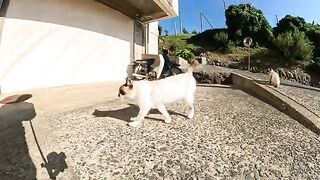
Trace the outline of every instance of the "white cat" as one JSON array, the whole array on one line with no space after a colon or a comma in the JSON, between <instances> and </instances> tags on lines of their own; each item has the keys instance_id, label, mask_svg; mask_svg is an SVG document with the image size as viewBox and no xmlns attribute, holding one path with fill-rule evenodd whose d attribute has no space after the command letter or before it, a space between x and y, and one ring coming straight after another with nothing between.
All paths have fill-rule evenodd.
<instances>
[{"instance_id":1,"label":"white cat","mask_svg":"<svg viewBox=\"0 0 320 180\"><path fill-rule=\"evenodd\" d=\"M269 84L271 84L276 87L279 87L280 85L280 79L279 74L274 71L273 70L272 68L269 73Z\"/></svg>"},{"instance_id":2,"label":"white cat","mask_svg":"<svg viewBox=\"0 0 320 180\"><path fill-rule=\"evenodd\" d=\"M197 63L195 62L187 69L189 70L185 73L169 77L159 80L149 81L145 80L141 81L131 81L128 77L124 85L120 86L118 96L125 96L136 100L137 105L139 106L139 112L137 116L130 119L132 121L128 125L133 127L137 127L141 124L151 108L157 108L165 118L166 123L171 123L171 118L168 113L165 106L166 104L175 102L179 100L184 100L187 104L190 110L188 114L188 118L193 118L194 114L194 105L193 107L194 96L196 89L196 82L193 76L193 71Z\"/></svg>"}]
</instances>

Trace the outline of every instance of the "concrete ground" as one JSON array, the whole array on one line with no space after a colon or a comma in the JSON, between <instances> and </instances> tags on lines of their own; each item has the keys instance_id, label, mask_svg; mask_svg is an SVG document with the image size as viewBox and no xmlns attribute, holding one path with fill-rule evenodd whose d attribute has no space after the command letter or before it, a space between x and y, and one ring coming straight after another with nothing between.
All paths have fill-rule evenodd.
<instances>
[{"instance_id":1,"label":"concrete ground","mask_svg":"<svg viewBox=\"0 0 320 180\"><path fill-rule=\"evenodd\" d=\"M49 138L46 143L58 145L65 154L75 174L81 179L201 179L217 179L234 178L239 179L243 178L252 179L276 179L280 178L289 179L316 179L320 177L320 138L294 120L267 104L241 91L228 87L219 87L198 87L195 102L196 114L194 120L187 120L183 114L187 109L183 103L171 104L168 108L173 119L172 124L165 124L160 114L156 111L152 111L147 118L144 127L136 129L126 125L129 118L137 114L138 109L133 102L117 99L93 105L56 115L46 117L46 121L50 124L50 130L56 137Z\"/></svg>"},{"instance_id":2,"label":"concrete ground","mask_svg":"<svg viewBox=\"0 0 320 180\"><path fill-rule=\"evenodd\" d=\"M63 112L93 104L106 101L117 97L118 88L121 82L112 82L108 83L100 83L77 85L42 89L32 90L7 94L0 94L0 99L7 97L13 94L32 94L33 97L25 102L21 102L16 104L10 104L0 105L0 180L28 180L37 179L41 180L50 179L49 174L53 177L69 180L78 178L74 173L69 161L68 157L65 159L62 151L58 144L51 143L50 139L56 139L55 133L51 130L47 116Z\"/></svg>"},{"instance_id":3,"label":"concrete ground","mask_svg":"<svg viewBox=\"0 0 320 180\"><path fill-rule=\"evenodd\" d=\"M303 106L320 118L320 89L318 88L305 85L301 84L297 82L290 81L286 79L281 79L281 83L280 88L273 88L282 94L293 100L299 104ZM229 73L234 72L251 78L259 82L259 81L263 81L267 82L268 80L268 76L267 74L259 73L253 73L236 69L233 69L221 67L210 65L200 65L197 69L198 71L213 72L222 72Z\"/></svg>"},{"instance_id":4,"label":"concrete ground","mask_svg":"<svg viewBox=\"0 0 320 180\"><path fill-rule=\"evenodd\" d=\"M49 179L49 175L58 179L127 179L131 178L164 179L185 179L190 178L209 179L242 178L273 179L281 177L287 179L317 179L320 175L319 137L289 117L259 100L239 90L225 87L199 87L197 91L196 104L196 115L194 120L186 120L184 116L185 106L180 103L171 104L168 108L174 120L171 124L162 123L162 117L155 111L150 113L144 127L138 129L134 129L127 126L127 120L138 112L138 108L131 102L120 100L116 98L118 88L121 82L114 82L51 88L20 92L33 94L32 98L22 103L0 106L0 179ZM3 94L2 98L11 94Z\"/></svg>"}]
</instances>

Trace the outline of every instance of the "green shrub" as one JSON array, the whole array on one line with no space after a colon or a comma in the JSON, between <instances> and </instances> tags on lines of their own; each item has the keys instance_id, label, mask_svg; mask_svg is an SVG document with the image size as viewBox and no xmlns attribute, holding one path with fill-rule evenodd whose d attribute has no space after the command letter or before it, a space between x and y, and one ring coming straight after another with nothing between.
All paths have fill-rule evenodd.
<instances>
[{"instance_id":1,"label":"green shrub","mask_svg":"<svg viewBox=\"0 0 320 180\"><path fill-rule=\"evenodd\" d=\"M175 56L178 56L187 60L188 60L189 63L194 57L194 54L190 51L186 49L180 49L181 50L178 50L175 52Z\"/></svg>"},{"instance_id":2,"label":"green shrub","mask_svg":"<svg viewBox=\"0 0 320 180\"><path fill-rule=\"evenodd\" d=\"M194 53L196 53L198 47L197 47L192 44L187 43L187 40L193 35L189 34L183 34L185 35L173 36L162 36L160 37L161 41L159 43L159 47L161 49L163 47L167 48L171 51L169 52L174 52L180 49L187 49Z\"/></svg>"},{"instance_id":3,"label":"green shrub","mask_svg":"<svg viewBox=\"0 0 320 180\"><path fill-rule=\"evenodd\" d=\"M190 33L193 34L197 34L199 33L195 30L194 30Z\"/></svg>"},{"instance_id":4,"label":"green shrub","mask_svg":"<svg viewBox=\"0 0 320 180\"><path fill-rule=\"evenodd\" d=\"M213 37L214 41L216 41L217 46L220 46L222 48L226 48L229 41L229 38L227 33L223 32L220 32L216 33Z\"/></svg>"},{"instance_id":5,"label":"green shrub","mask_svg":"<svg viewBox=\"0 0 320 180\"><path fill-rule=\"evenodd\" d=\"M304 33L297 30L293 30L295 31L289 32L281 33L275 38L273 42L276 48L284 58L287 62L287 65L304 65L308 64L311 60L313 56L313 51L314 47L311 45L310 41L306 38Z\"/></svg>"},{"instance_id":6,"label":"green shrub","mask_svg":"<svg viewBox=\"0 0 320 180\"><path fill-rule=\"evenodd\" d=\"M182 48L183 45L177 41L172 41L170 45L169 50L173 52L177 51L177 50Z\"/></svg>"},{"instance_id":7,"label":"green shrub","mask_svg":"<svg viewBox=\"0 0 320 180\"><path fill-rule=\"evenodd\" d=\"M224 33L227 34L227 29L209 29L211 30L207 30L201 33L199 33L191 37L187 41L187 43L193 44L197 46L202 46L200 47L204 48L211 50L209 49L217 48L217 44L215 40L214 41L214 36L215 36L220 33Z\"/></svg>"},{"instance_id":8,"label":"green shrub","mask_svg":"<svg viewBox=\"0 0 320 180\"><path fill-rule=\"evenodd\" d=\"M229 41L227 45L226 46L225 52L226 51L228 53L233 53L235 50L236 46L234 42L233 41Z\"/></svg>"},{"instance_id":9,"label":"green shrub","mask_svg":"<svg viewBox=\"0 0 320 180\"><path fill-rule=\"evenodd\" d=\"M318 25L310 25L307 32L306 31L306 35L313 44L315 46L314 53L314 58L312 59L317 59L315 58L320 57L320 26Z\"/></svg>"}]
</instances>

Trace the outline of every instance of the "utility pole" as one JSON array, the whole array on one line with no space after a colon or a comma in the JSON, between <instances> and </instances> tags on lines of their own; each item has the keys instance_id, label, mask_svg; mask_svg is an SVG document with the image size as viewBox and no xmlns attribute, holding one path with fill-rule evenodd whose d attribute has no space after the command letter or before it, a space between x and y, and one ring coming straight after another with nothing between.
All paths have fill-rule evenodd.
<instances>
[{"instance_id":1,"label":"utility pole","mask_svg":"<svg viewBox=\"0 0 320 180\"><path fill-rule=\"evenodd\" d=\"M182 25L181 12L181 8L179 8L179 17L178 15L179 20L180 30L180 34L182 34ZM178 0L178 6L181 7L180 5L180 1Z\"/></svg>"},{"instance_id":2,"label":"utility pole","mask_svg":"<svg viewBox=\"0 0 320 180\"><path fill-rule=\"evenodd\" d=\"M180 15L179 16L179 22L180 28L179 26L180 30L179 28L180 34L182 34L182 21Z\"/></svg>"},{"instance_id":3,"label":"utility pole","mask_svg":"<svg viewBox=\"0 0 320 180\"><path fill-rule=\"evenodd\" d=\"M275 14L266 12L263 14L274 16L276 20L277 25L279 22L279 20L277 14Z\"/></svg>"},{"instance_id":4,"label":"utility pole","mask_svg":"<svg viewBox=\"0 0 320 180\"><path fill-rule=\"evenodd\" d=\"M223 0L224 8L226 11L226 0Z\"/></svg>"},{"instance_id":5,"label":"utility pole","mask_svg":"<svg viewBox=\"0 0 320 180\"><path fill-rule=\"evenodd\" d=\"M203 30L203 25L202 12L200 10L200 31L202 34Z\"/></svg>"},{"instance_id":6,"label":"utility pole","mask_svg":"<svg viewBox=\"0 0 320 180\"><path fill-rule=\"evenodd\" d=\"M244 47L245 45L248 49L248 70L249 72L251 68L250 65L250 54L251 54L250 50L250 46L251 46L253 42L252 38L248 37L246 37L243 41Z\"/></svg>"},{"instance_id":7,"label":"utility pole","mask_svg":"<svg viewBox=\"0 0 320 180\"><path fill-rule=\"evenodd\" d=\"M177 35L176 23L177 22L173 21L174 25L174 29L175 35L176 37Z\"/></svg>"}]
</instances>

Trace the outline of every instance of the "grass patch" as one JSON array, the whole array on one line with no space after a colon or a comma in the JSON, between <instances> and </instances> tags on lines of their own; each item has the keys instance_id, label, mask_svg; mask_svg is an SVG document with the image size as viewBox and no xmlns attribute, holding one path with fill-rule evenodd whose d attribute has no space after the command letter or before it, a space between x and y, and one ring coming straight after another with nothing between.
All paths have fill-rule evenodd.
<instances>
[{"instance_id":1,"label":"grass patch","mask_svg":"<svg viewBox=\"0 0 320 180\"><path fill-rule=\"evenodd\" d=\"M198 48L199 50L199 47L194 45L187 42L187 40L191 38L194 34L179 34L181 35L173 36L163 36L159 37L159 47L163 47L167 48L173 53L178 50L185 49L189 50L195 54L195 55L199 55Z\"/></svg>"}]
</instances>

